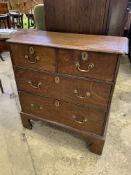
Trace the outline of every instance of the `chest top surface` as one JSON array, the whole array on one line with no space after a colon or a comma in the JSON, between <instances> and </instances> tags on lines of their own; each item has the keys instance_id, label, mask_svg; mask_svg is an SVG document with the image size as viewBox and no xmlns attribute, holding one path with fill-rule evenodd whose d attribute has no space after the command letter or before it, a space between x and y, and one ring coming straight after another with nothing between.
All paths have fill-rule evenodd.
<instances>
[{"instance_id":1,"label":"chest top surface","mask_svg":"<svg viewBox=\"0 0 131 175\"><path fill-rule=\"evenodd\" d=\"M14 35L13 37L8 40L8 42L13 43L25 44L34 45L44 46L58 48L70 49L86 51L98 52L109 53L120 54L124 54L128 53L128 39L124 37L109 36L97 35L74 34L72 33L60 33L56 32L38 31L34 30L26 31L28 30L23 30Z\"/></svg>"}]
</instances>

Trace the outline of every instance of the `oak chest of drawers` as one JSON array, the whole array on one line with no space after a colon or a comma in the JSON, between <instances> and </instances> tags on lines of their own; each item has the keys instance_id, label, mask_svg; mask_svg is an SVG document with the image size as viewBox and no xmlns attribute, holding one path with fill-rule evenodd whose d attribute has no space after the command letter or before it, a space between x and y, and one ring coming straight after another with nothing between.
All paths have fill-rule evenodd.
<instances>
[{"instance_id":1,"label":"oak chest of drawers","mask_svg":"<svg viewBox=\"0 0 131 175\"><path fill-rule=\"evenodd\" d=\"M95 153L101 154L104 145L109 113L110 105L116 80L119 64L119 55L127 53L127 48L128 42L126 38L119 37L101 36L74 34L68 34L51 32L37 31L31 31L27 33L23 32L18 34L9 40L13 65L20 101L22 110L21 113L21 119L24 127L31 129L32 127L30 120L42 120L46 122L54 124L58 126L63 127L78 134L88 141L90 150Z\"/></svg>"}]
</instances>

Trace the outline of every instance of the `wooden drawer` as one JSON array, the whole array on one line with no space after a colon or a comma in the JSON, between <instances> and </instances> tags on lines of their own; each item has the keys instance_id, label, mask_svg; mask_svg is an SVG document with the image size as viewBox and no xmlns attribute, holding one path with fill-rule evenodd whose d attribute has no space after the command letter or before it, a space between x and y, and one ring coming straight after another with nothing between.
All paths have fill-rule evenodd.
<instances>
[{"instance_id":1,"label":"wooden drawer","mask_svg":"<svg viewBox=\"0 0 131 175\"><path fill-rule=\"evenodd\" d=\"M55 71L56 67L55 53L55 49L54 48L50 48L38 46L34 46L18 44L11 44L12 56L14 66L18 66L28 68L41 69L53 72Z\"/></svg>"},{"instance_id":2,"label":"wooden drawer","mask_svg":"<svg viewBox=\"0 0 131 175\"><path fill-rule=\"evenodd\" d=\"M87 77L101 80L112 81L114 80L116 66L117 64L117 60L118 56L114 54L99 53L76 51L63 49L59 49L57 53L58 63L58 72L61 73L67 74L80 76L83 77Z\"/></svg>"},{"instance_id":3,"label":"wooden drawer","mask_svg":"<svg viewBox=\"0 0 131 175\"><path fill-rule=\"evenodd\" d=\"M76 79L69 77L51 75L47 73L38 72L34 71L18 69L15 70L15 71L18 90L21 90L42 96L46 96L55 98L69 102L77 104L79 104L87 106L93 106L97 108L101 108L101 109L106 111L110 94L111 89L111 85L104 83L100 83L93 81L89 81L81 79Z\"/></svg>"},{"instance_id":4,"label":"wooden drawer","mask_svg":"<svg viewBox=\"0 0 131 175\"><path fill-rule=\"evenodd\" d=\"M35 115L41 118L42 118L56 122L75 128L85 131L93 132L94 133L102 135L103 130L105 116L105 114L106 113L95 110L94 110L87 108L80 107L75 105L53 99L40 97L27 94L28 93L21 93L20 91L19 95L20 95L21 108L22 106L22 111L26 113Z\"/></svg>"}]
</instances>

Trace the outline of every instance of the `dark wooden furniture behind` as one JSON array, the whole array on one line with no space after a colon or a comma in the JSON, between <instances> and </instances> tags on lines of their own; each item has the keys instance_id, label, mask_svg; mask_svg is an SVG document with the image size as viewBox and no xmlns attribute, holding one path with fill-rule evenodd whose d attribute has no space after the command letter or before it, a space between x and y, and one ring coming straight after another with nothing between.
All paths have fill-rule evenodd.
<instances>
[{"instance_id":1,"label":"dark wooden furniture behind","mask_svg":"<svg viewBox=\"0 0 131 175\"><path fill-rule=\"evenodd\" d=\"M101 154L104 145L108 120L109 109L116 80L119 64L119 55L127 53L128 42L126 38L120 37L101 36L61 33L38 31L31 31L24 34L19 34L9 40L10 44L12 61L19 94L22 111L21 116L22 122L24 127L31 129L32 127L30 120L40 120L60 126L75 132L90 142L89 146L91 151L98 154Z\"/></svg>"},{"instance_id":2,"label":"dark wooden furniture behind","mask_svg":"<svg viewBox=\"0 0 131 175\"><path fill-rule=\"evenodd\" d=\"M45 8L45 16L46 28L48 31L65 32L77 33L90 34L106 34L120 36L118 35L123 35L124 27L126 21L127 9L128 0L52 0L44 0Z\"/></svg>"},{"instance_id":3,"label":"dark wooden furniture behind","mask_svg":"<svg viewBox=\"0 0 131 175\"><path fill-rule=\"evenodd\" d=\"M0 2L0 14L7 14L9 12L8 9L8 3L2 2Z\"/></svg>"},{"instance_id":4,"label":"dark wooden furniture behind","mask_svg":"<svg viewBox=\"0 0 131 175\"><path fill-rule=\"evenodd\" d=\"M109 28L108 34L111 35L119 36L123 36L124 32L125 25L127 20L128 14L128 8L127 10L128 4L128 0L112 0L110 5L111 11L110 19Z\"/></svg>"},{"instance_id":5,"label":"dark wooden furniture behind","mask_svg":"<svg viewBox=\"0 0 131 175\"><path fill-rule=\"evenodd\" d=\"M8 3L0 2L0 28L10 28L10 20L8 7Z\"/></svg>"},{"instance_id":6,"label":"dark wooden furniture behind","mask_svg":"<svg viewBox=\"0 0 131 175\"><path fill-rule=\"evenodd\" d=\"M9 14L0 14L0 29L5 28L10 28L10 21Z\"/></svg>"},{"instance_id":7,"label":"dark wooden furniture behind","mask_svg":"<svg viewBox=\"0 0 131 175\"><path fill-rule=\"evenodd\" d=\"M102 34L106 34L108 26L108 17L109 17L108 13L110 0L52 0L44 0L45 8L46 29L50 31L68 32L75 33Z\"/></svg>"},{"instance_id":8,"label":"dark wooden furniture behind","mask_svg":"<svg viewBox=\"0 0 131 175\"><path fill-rule=\"evenodd\" d=\"M127 21L125 27L125 31L124 36L128 37L129 41L129 54L128 54L130 62L131 62L131 0L129 0L128 5L128 16Z\"/></svg>"}]
</instances>

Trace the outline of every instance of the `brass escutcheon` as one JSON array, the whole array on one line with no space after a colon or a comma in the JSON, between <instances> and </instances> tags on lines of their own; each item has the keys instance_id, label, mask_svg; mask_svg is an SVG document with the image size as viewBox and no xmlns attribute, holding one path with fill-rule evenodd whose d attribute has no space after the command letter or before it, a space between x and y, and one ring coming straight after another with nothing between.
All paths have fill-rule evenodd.
<instances>
[{"instance_id":1,"label":"brass escutcheon","mask_svg":"<svg viewBox=\"0 0 131 175\"><path fill-rule=\"evenodd\" d=\"M58 84L60 83L60 79L57 75L55 78L55 83Z\"/></svg>"},{"instance_id":2,"label":"brass escutcheon","mask_svg":"<svg viewBox=\"0 0 131 175\"><path fill-rule=\"evenodd\" d=\"M36 64L40 59L40 57L35 54L35 51L33 47L29 47L28 52L27 56L26 54L25 56L26 62L27 62L31 64Z\"/></svg>"},{"instance_id":3,"label":"brass escutcheon","mask_svg":"<svg viewBox=\"0 0 131 175\"><path fill-rule=\"evenodd\" d=\"M60 102L57 100L55 100L55 106L58 107L60 106Z\"/></svg>"},{"instance_id":4,"label":"brass escutcheon","mask_svg":"<svg viewBox=\"0 0 131 175\"><path fill-rule=\"evenodd\" d=\"M31 55L35 53L34 49L32 48L34 47L29 47L29 54L31 54Z\"/></svg>"},{"instance_id":5,"label":"brass escutcheon","mask_svg":"<svg viewBox=\"0 0 131 175\"><path fill-rule=\"evenodd\" d=\"M88 53L86 52L82 52L82 59L83 61L87 61L88 59Z\"/></svg>"}]
</instances>

